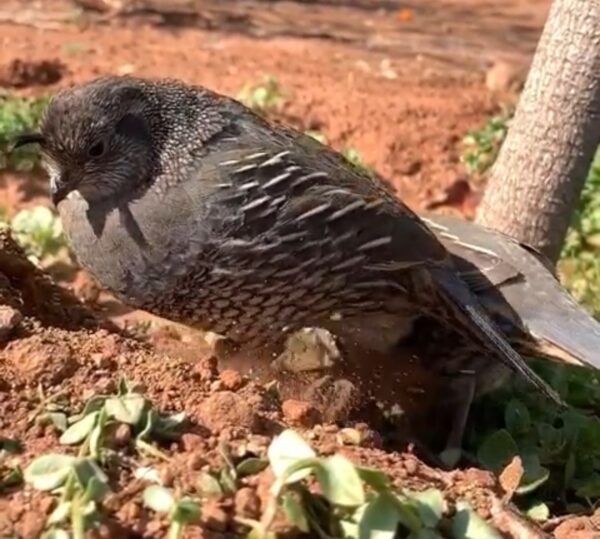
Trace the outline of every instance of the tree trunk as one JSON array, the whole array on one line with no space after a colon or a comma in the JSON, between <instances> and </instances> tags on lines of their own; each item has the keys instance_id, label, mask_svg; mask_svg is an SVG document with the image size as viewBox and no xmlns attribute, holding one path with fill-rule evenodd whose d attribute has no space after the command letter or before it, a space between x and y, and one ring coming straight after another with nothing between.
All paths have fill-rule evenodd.
<instances>
[{"instance_id":1,"label":"tree trunk","mask_svg":"<svg viewBox=\"0 0 600 539\"><path fill-rule=\"evenodd\" d=\"M495 164L490 171L489 182L476 218L479 223L506 233L539 249L554 262L558 259L569 224L600 139L600 0L554 0L514 117Z\"/></svg>"}]
</instances>

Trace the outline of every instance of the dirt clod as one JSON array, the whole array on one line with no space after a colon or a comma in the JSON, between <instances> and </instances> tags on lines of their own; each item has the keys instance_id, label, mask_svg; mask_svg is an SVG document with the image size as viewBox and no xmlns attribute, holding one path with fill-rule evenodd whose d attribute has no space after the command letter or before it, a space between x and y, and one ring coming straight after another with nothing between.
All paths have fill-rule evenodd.
<instances>
[{"instance_id":1,"label":"dirt clod","mask_svg":"<svg viewBox=\"0 0 600 539\"><path fill-rule=\"evenodd\" d=\"M308 402L290 399L288 399L282 403L282 411L286 420L291 424L310 428L321 422L321 414L317 409Z\"/></svg>"},{"instance_id":2,"label":"dirt clod","mask_svg":"<svg viewBox=\"0 0 600 539\"><path fill-rule=\"evenodd\" d=\"M29 385L36 385L44 382L53 385L73 375L78 367L78 362L72 351L68 345L60 342L52 343L46 341L37 334L27 338L9 343L3 354L6 360L15 370L19 372L24 382Z\"/></svg>"},{"instance_id":3,"label":"dirt clod","mask_svg":"<svg viewBox=\"0 0 600 539\"><path fill-rule=\"evenodd\" d=\"M261 505L260 500L256 493L253 489L247 487L243 487L236 492L234 500L235 514L249 518L257 518L260 513Z\"/></svg>"},{"instance_id":4,"label":"dirt clod","mask_svg":"<svg viewBox=\"0 0 600 539\"><path fill-rule=\"evenodd\" d=\"M223 389L231 391L235 391L241 388L244 382L241 374L237 371L230 369L226 369L221 372L219 376Z\"/></svg>"},{"instance_id":5,"label":"dirt clod","mask_svg":"<svg viewBox=\"0 0 600 539\"><path fill-rule=\"evenodd\" d=\"M227 427L244 427L250 429L255 428L259 419L252 407L239 395L230 391L219 391L209 396L200 406L198 413L201 424L216 434L220 432Z\"/></svg>"},{"instance_id":6,"label":"dirt clod","mask_svg":"<svg viewBox=\"0 0 600 539\"><path fill-rule=\"evenodd\" d=\"M22 320L22 315L19 311L12 307L7 305L0 305L0 345L7 340L12 332Z\"/></svg>"},{"instance_id":7,"label":"dirt clod","mask_svg":"<svg viewBox=\"0 0 600 539\"><path fill-rule=\"evenodd\" d=\"M219 532L223 532L227 530L229 522L229 517L226 511L221 507L217 501L213 500L209 500L202 506L202 519L208 528Z\"/></svg>"}]
</instances>

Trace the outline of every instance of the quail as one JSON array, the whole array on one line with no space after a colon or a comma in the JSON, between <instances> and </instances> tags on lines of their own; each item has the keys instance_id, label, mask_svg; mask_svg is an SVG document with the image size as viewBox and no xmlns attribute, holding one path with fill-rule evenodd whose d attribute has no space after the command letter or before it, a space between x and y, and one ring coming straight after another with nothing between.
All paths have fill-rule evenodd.
<instances>
[{"instance_id":1,"label":"quail","mask_svg":"<svg viewBox=\"0 0 600 539\"><path fill-rule=\"evenodd\" d=\"M218 333L249 347L279 341L285 333L303 327L324 327L342 339L373 349L391 349L418 316L426 315L453 329L488 361L507 366L557 403L560 397L516 353L462 278L446 247L415 213L394 196L383 183L316 140L290 128L269 122L234 100L204 88L170 80L149 80L132 77L105 77L59 92L47 106L39 132L21 135L14 144L39 143L50 179L50 191L71 247L79 262L105 287L128 304L163 317Z\"/></svg>"}]
</instances>

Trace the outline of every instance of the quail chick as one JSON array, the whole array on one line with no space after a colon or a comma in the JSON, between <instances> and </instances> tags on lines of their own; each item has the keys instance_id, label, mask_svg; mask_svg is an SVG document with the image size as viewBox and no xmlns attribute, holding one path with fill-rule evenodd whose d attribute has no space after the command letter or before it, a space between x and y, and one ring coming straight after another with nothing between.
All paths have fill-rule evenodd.
<instances>
[{"instance_id":1,"label":"quail chick","mask_svg":"<svg viewBox=\"0 0 600 539\"><path fill-rule=\"evenodd\" d=\"M68 240L79 262L124 302L166 318L222 334L241 344L256 346L280 340L285 333L303 327L325 327L341 338L369 349L390 350L418 316L427 315L454 329L487 359L506 365L555 401L561 401L510 346L455 269L447 250L417 215L396 198L383 184L319 142L290 128L269 123L239 103L201 87L189 86L177 81L155 81L129 77L106 77L58 93L45 112L39 133L21 136L15 144L40 143L49 175L52 199L60 214Z\"/></svg>"}]
</instances>

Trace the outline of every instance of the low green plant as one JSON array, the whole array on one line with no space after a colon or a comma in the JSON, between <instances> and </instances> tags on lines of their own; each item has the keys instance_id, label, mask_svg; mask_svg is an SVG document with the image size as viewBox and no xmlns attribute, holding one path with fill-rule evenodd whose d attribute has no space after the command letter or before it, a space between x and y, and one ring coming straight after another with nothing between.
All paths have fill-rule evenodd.
<instances>
[{"instance_id":1,"label":"low green plant","mask_svg":"<svg viewBox=\"0 0 600 539\"><path fill-rule=\"evenodd\" d=\"M28 171L33 169L39 164L39 153L34 146L28 145L13 151L9 151L15 134L34 129L38 124L50 98L46 97L30 98L0 93L0 170L7 169L22 171Z\"/></svg>"},{"instance_id":2,"label":"low green plant","mask_svg":"<svg viewBox=\"0 0 600 539\"><path fill-rule=\"evenodd\" d=\"M171 490L159 485L152 485L145 489L143 495L143 501L145 506L157 512L166 514L169 522L169 527L167 535L167 539L180 539L187 524L199 521L201 514L201 506L199 500L187 496L179 497Z\"/></svg>"},{"instance_id":3,"label":"low green plant","mask_svg":"<svg viewBox=\"0 0 600 539\"><path fill-rule=\"evenodd\" d=\"M23 478L37 490L48 491L60 496L57 507L47 519L45 539L67 539L71 536L64 528L69 523L73 539L83 539L85 532L100 520L99 508L104 497L109 492L108 479L101 467L113 454L106 444L108 428L117 424L126 424L133 430L135 447L143 453L162 458L166 458L160 451L150 444L151 439L174 439L178 434L178 430L184 418L183 414L164 416L155 411L148 400L133 386L121 379L116 395L94 395L87 401L79 414L72 415L55 399L49 399L40 392L40 402L46 406L46 411L37 410L33 419L52 423L62 433L59 440L63 445L79 445L78 455L52 454L41 455L32 461L25 471Z\"/></svg>"},{"instance_id":4,"label":"low green plant","mask_svg":"<svg viewBox=\"0 0 600 539\"><path fill-rule=\"evenodd\" d=\"M272 75L265 75L260 83L253 84L249 83L245 84L241 90L240 90L235 98L248 107L258 112L265 114L279 109L285 100L284 94L278 80Z\"/></svg>"},{"instance_id":5,"label":"low green plant","mask_svg":"<svg viewBox=\"0 0 600 539\"><path fill-rule=\"evenodd\" d=\"M166 416L160 414L152 408L151 403L133 386L121 379L117 395L95 395L88 400L80 413L70 416L63 410L58 410L54 407L48 413L48 418L62 432L59 442L66 445L80 445L79 455L103 460L106 448L104 442L106 436L107 428L116 423L128 425L134 433L134 444L138 450L161 458L165 458L161 452L149 443L151 439L174 439L178 436L180 427L185 417L183 413Z\"/></svg>"},{"instance_id":6,"label":"low green plant","mask_svg":"<svg viewBox=\"0 0 600 539\"><path fill-rule=\"evenodd\" d=\"M598 151L583 188L579 206L573 218L571 227L567 235L559 266L562 279L565 285L577 299L589 308L596 316L600 318L600 151Z\"/></svg>"},{"instance_id":7,"label":"low green plant","mask_svg":"<svg viewBox=\"0 0 600 539\"><path fill-rule=\"evenodd\" d=\"M558 366L544 360L531 361L537 372L555 388L570 407L562 410L552 406L519 382L511 388L506 388L488 396L473 411L466 448L473 453L479 464L498 473L517 454L524 465L524 473L514 499L523 509L538 508L538 516L544 504L553 505L553 512L572 511L593 506L600 498L600 375L583 368Z\"/></svg>"},{"instance_id":8,"label":"low green plant","mask_svg":"<svg viewBox=\"0 0 600 539\"><path fill-rule=\"evenodd\" d=\"M361 153L355 148L351 146L344 146L340 151L344 158L354 165L370 173L373 170L367 165L365 163ZM318 131L306 131L305 134L313 138L326 146L328 144L327 137L322 133Z\"/></svg>"},{"instance_id":9,"label":"low green plant","mask_svg":"<svg viewBox=\"0 0 600 539\"><path fill-rule=\"evenodd\" d=\"M99 520L99 505L110 490L107 476L92 458L58 454L47 454L35 458L26 469L24 475L26 482L30 483L35 490L49 491L59 496L58 504L46 521L46 531L42 538L47 539L66 539L70 537L64 526L69 524L73 539L84 539L86 531L95 525Z\"/></svg>"},{"instance_id":10,"label":"low green plant","mask_svg":"<svg viewBox=\"0 0 600 539\"><path fill-rule=\"evenodd\" d=\"M205 496L221 496L225 494L233 494L238 490L241 479L247 476L256 474L265 469L268 465L268 461L259 458L253 457L244 458L236 464L230 450L228 445L223 442L219 444L219 451L221 458L222 465L217 472L207 471L201 472L198 483L198 488Z\"/></svg>"},{"instance_id":11,"label":"low green plant","mask_svg":"<svg viewBox=\"0 0 600 539\"><path fill-rule=\"evenodd\" d=\"M361 168L365 170L370 170L368 166L365 163L361 153L355 148L351 146L347 146L341 149L341 153L347 160L356 166Z\"/></svg>"},{"instance_id":12,"label":"low green plant","mask_svg":"<svg viewBox=\"0 0 600 539\"><path fill-rule=\"evenodd\" d=\"M44 205L21 210L9 221L3 221L11 227L15 239L22 247L30 260L37 265L42 265L44 261L58 254L67 245L60 220L54 212ZM0 221L4 220L0 216Z\"/></svg>"},{"instance_id":13,"label":"low green plant","mask_svg":"<svg viewBox=\"0 0 600 539\"><path fill-rule=\"evenodd\" d=\"M581 195L580 203L573 217L571 227L567 235L564 247L558 267L564 284L576 298L593 312L596 316L600 316L600 150L590 170ZM463 139L463 152L460 159L469 173L480 175L486 172L494 163L501 145L505 138L514 112L513 108L505 107L500 113L490 119L479 129L469 131Z\"/></svg>"},{"instance_id":14,"label":"low green plant","mask_svg":"<svg viewBox=\"0 0 600 539\"><path fill-rule=\"evenodd\" d=\"M357 466L341 455L319 457L300 435L291 430L286 430L273 440L268 450L268 456L275 479L271 489L271 498L259 522L247 520L243 522L251 527L248 539L274 538L270 528L277 510L281 509L291 524L301 531L320 538L341 537L352 538L375 537L383 539L393 539L401 529L402 536L412 539L441 538L440 527L447 509L442 493L434 488L421 492L397 491L386 474L374 469ZM454 516L448 520L452 538L500 538L499 534L489 526L464 502L458 502ZM319 494L309 490L307 478L312 478L319 484Z\"/></svg>"},{"instance_id":15,"label":"low green plant","mask_svg":"<svg viewBox=\"0 0 600 539\"><path fill-rule=\"evenodd\" d=\"M461 161L469 173L481 175L485 173L495 161L500 148L506 136L513 113L513 109L506 107L500 113L488 119L484 125L478 129L470 130L462 140L463 150L461 157Z\"/></svg>"},{"instance_id":16,"label":"low green plant","mask_svg":"<svg viewBox=\"0 0 600 539\"><path fill-rule=\"evenodd\" d=\"M13 455L21 451L21 444L16 440L0 437L0 493L12 488L22 483L23 479L23 474L19 463Z\"/></svg>"}]
</instances>

